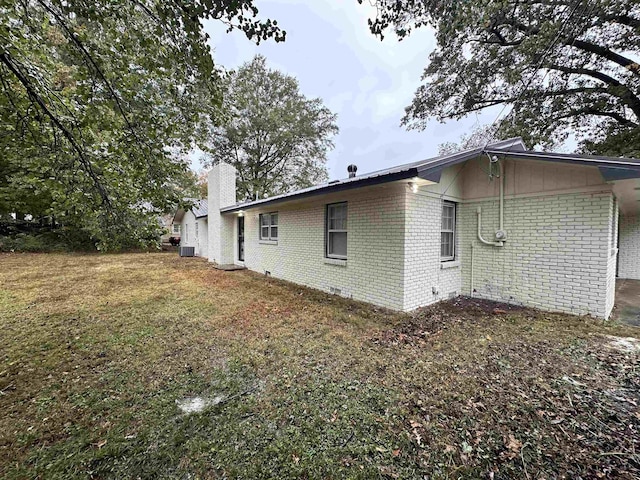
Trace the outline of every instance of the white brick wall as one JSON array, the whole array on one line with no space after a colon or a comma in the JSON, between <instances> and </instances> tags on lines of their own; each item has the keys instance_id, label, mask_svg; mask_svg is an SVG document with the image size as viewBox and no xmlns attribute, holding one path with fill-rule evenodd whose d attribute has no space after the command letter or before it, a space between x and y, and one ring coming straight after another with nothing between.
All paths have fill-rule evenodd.
<instances>
[{"instance_id":1,"label":"white brick wall","mask_svg":"<svg viewBox=\"0 0 640 480\"><path fill-rule=\"evenodd\" d=\"M181 223L181 237L180 246L191 246L195 247L195 218L194 214L190 211L186 211L183 216Z\"/></svg>"},{"instance_id":2,"label":"white brick wall","mask_svg":"<svg viewBox=\"0 0 640 480\"><path fill-rule=\"evenodd\" d=\"M617 249L618 241L619 219L618 201L612 196L609 203L608 240L608 255L606 285L606 302L605 317L608 318L614 306L615 302L616 271L617 267Z\"/></svg>"},{"instance_id":3,"label":"white brick wall","mask_svg":"<svg viewBox=\"0 0 640 480\"><path fill-rule=\"evenodd\" d=\"M245 265L250 269L262 273L269 271L272 276L345 296L398 310L403 310L403 250L405 230L404 216L406 184L371 188L367 190L324 196L301 205L268 207L247 211L245 218ZM346 262L336 262L325 259L325 213L326 203L348 202L348 258ZM279 236L277 244L260 243L258 230L259 214L278 211L279 216ZM339 266L331 263L347 263Z\"/></svg>"},{"instance_id":4,"label":"white brick wall","mask_svg":"<svg viewBox=\"0 0 640 480\"><path fill-rule=\"evenodd\" d=\"M611 192L534 196L507 199L505 203L505 228L508 233L508 240L503 248L480 244L477 240L477 207L482 206L483 238L491 239L498 226L498 200L463 203L461 210L461 241L464 246L474 244L474 296L575 314L592 314L599 317L607 317L607 304L612 202ZM464 293L470 292L471 262L471 248L462 248L462 280Z\"/></svg>"},{"instance_id":5,"label":"white brick wall","mask_svg":"<svg viewBox=\"0 0 640 480\"><path fill-rule=\"evenodd\" d=\"M456 261L442 263L440 259L442 200L441 196L431 195L422 188L419 193L415 194L409 191L407 195L407 202L405 236L405 247L404 310L411 310L461 293L461 268L460 264L461 246L459 240L456 245ZM460 226L458 213L458 231ZM450 267L445 269L441 266Z\"/></svg>"},{"instance_id":6,"label":"white brick wall","mask_svg":"<svg viewBox=\"0 0 640 480\"><path fill-rule=\"evenodd\" d=\"M618 274L619 278L640 280L640 215L630 216L620 215L620 237Z\"/></svg>"},{"instance_id":7,"label":"white brick wall","mask_svg":"<svg viewBox=\"0 0 640 480\"><path fill-rule=\"evenodd\" d=\"M503 248L481 244L477 238L477 207L482 206L483 237L491 240L498 227L498 198L484 198L471 201L453 197L444 198L458 202L456 260L444 265L440 260L440 235L442 200L438 186L422 187L418 193L411 192L406 182L389 184L249 210L245 214L245 265L251 270L352 298L399 310L410 310L460 293L486 298L550 310L607 317L613 306L615 291L615 263L616 207L609 185L580 185L575 188L589 189L518 195L512 186L504 207L508 240ZM220 206L233 204L235 199L235 183L232 178L233 168L225 164L213 168L209 178L209 228L210 260L225 263L237 262L237 213L218 215ZM348 261L328 261L325 257L325 211L327 203L348 202ZM279 212L279 237L276 244L259 241L259 213ZM442 176L452 188L447 194L464 195L463 183L475 184L486 179L478 169L480 180L453 172ZM627 254L637 256L640 245L640 222L627 220L621 243L630 238ZM473 251L474 288L471 284L471 257Z\"/></svg>"},{"instance_id":8,"label":"white brick wall","mask_svg":"<svg viewBox=\"0 0 640 480\"><path fill-rule=\"evenodd\" d=\"M184 214L181 224L181 246L193 246L195 249L195 255L200 256L207 256L209 251L208 242L208 223L207 218L196 219L196 218L191 209ZM196 230L196 224L198 225Z\"/></svg>"}]
</instances>

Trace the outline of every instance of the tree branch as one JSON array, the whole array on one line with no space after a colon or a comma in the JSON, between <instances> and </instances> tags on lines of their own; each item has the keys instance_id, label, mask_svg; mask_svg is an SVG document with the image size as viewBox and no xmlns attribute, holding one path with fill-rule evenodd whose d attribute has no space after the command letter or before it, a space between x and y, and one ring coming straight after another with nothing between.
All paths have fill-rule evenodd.
<instances>
[{"instance_id":1,"label":"tree branch","mask_svg":"<svg viewBox=\"0 0 640 480\"><path fill-rule=\"evenodd\" d=\"M25 89L28 95L40 108L43 112L62 133L69 142L78 155L80 162L93 181L100 194L104 204L110 209L111 203L107 193L94 170L90 161L86 158L84 150L78 143L73 135L49 109L40 95L35 90L27 78L13 61L8 51L0 54L0 59L15 76Z\"/></svg>"},{"instance_id":2,"label":"tree branch","mask_svg":"<svg viewBox=\"0 0 640 480\"><path fill-rule=\"evenodd\" d=\"M609 93L618 97L633 111L636 117L640 119L640 100L630 88L618 80L604 73L594 70L584 68L568 67L567 66L551 64L552 65L546 65L546 67L566 73L590 76L605 83L610 86L620 90L620 94L616 94L614 90L609 89Z\"/></svg>"},{"instance_id":3,"label":"tree branch","mask_svg":"<svg viewBox=\"0 0 640 480\"><path fill-rule=\"evenodd\" d=\"M603 116L615 119L619 123L626 126L634 127L634 128L639 126L638 123L632 121L624 117L623 115L616 112L604 111L598 110L592 107L586 107L570 111L562 116L555 117L555 120L561 120L559 119L574 117L580 115L586 115Z\"/></svg>"},{"instance_id":4,"label":"tree branch","mask_svg":"<svg viewBox=\"0 0 640 480\"><path fill-rule=\"evenodd\" d=\"M575 39L570 41L568 39L565 43L570 46L573 46L581 50L598 55L622 66L634 74L640 76L640 64L632 60L610 50L610 49L582 40Z\"/></svg>"},{"instance_id":5,"label":"tree branch","mask_svg":"<svg viewBox=\"0 0 640 480\"><path fill-rule=\"evenodd\" d=\"M131 133L139 144L147 146L138 136L125 111L118 96L110 82L106 77L102 70L84 45L71 30L66 24L59 14L51 7L41 0L37 0L56 20L60 26L64 29L70 39L86 58L106 87L115 101L117 108Z\"/></svg>"}]
</instances>

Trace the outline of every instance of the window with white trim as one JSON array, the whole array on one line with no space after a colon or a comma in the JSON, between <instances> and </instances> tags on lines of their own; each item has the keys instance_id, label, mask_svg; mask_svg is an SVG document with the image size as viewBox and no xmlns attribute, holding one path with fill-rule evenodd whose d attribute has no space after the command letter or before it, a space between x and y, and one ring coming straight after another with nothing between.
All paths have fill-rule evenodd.
<instances>
[{"instance_id":1,"label":"window with white trim","mask_svg":"<svg viewBox=\"0 0 640 480\"><path fill-rule=\"evenodd\" d=\"M278 212L271 212L273 213L260 214L259 220L260 224L260 231L259 236L260 240L277 241L278 237Z\"/></svg>"},{"instance_id":2,"label":"window with white trim","mask_svg":"<svg viewBox=\"0 0 640 480\"><path fill-rule=\"evenodd\" d=\"M326 258L347 259L347 202L341 202L343 203L328 204L326 208Z\"/></svg>"},{"instance_id":3,"label":"window with white trim","mask_svg":"<svg viewBox=\"0 0 640 480\"><path fill-rule=\"evenodd\" d=\"M441 261L451 261L455 259L455 240L456 224L456 203L448 201L444 201L442 211L441 234Z\"/></svg>"},{"instance_id":4,"label":"window with white trim","mask_svg":"<svg viewBox=\"0 0 640 480\"><path fill-rule=\"evenodd\" d=\"M173 233L176 234L180 234L181 230L181 225L179 224L173 224Z\"/></svg>"}]
</instances>

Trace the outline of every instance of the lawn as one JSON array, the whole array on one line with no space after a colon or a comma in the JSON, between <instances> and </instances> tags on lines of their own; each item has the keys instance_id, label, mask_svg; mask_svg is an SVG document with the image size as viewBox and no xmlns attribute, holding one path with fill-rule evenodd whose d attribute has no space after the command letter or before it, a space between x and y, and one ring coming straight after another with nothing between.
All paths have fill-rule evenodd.
<instances>
[{"instance_id":1,"label":"lawn","mask_svg":"<svg viewBox=\"0 0 640 480\"><path fill-rule=\"evenodd\" d=\"M67 255L0 254L0 478L307 478L530 478L637 478L640 474L640 358L635 340L611 337L639 337L638 329L592 319L516 308L469 299L458 299L409 314L394 313L247 272L220 272L201 259L181 259L173 254Z\"/></svg>"}]
</instances>

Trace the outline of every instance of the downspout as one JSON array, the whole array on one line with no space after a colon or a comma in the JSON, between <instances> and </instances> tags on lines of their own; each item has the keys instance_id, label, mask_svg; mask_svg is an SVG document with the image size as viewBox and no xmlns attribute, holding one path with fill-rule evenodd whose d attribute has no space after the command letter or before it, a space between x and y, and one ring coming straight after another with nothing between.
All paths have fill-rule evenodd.
<instances>
[{"instance_id":1,"label":"downspout","mask_svg":"<svg viewBox=\"0 0 640 480\"><path fill-rule=\"evenodd\" d=\"M470 297L473 297L474 289L473 284L474 286L474 243L472 242L470 246L471 247L470 254L471 252L471 257L470 264L471 262L470 271Z\"/></svg>"}]
</instances>

